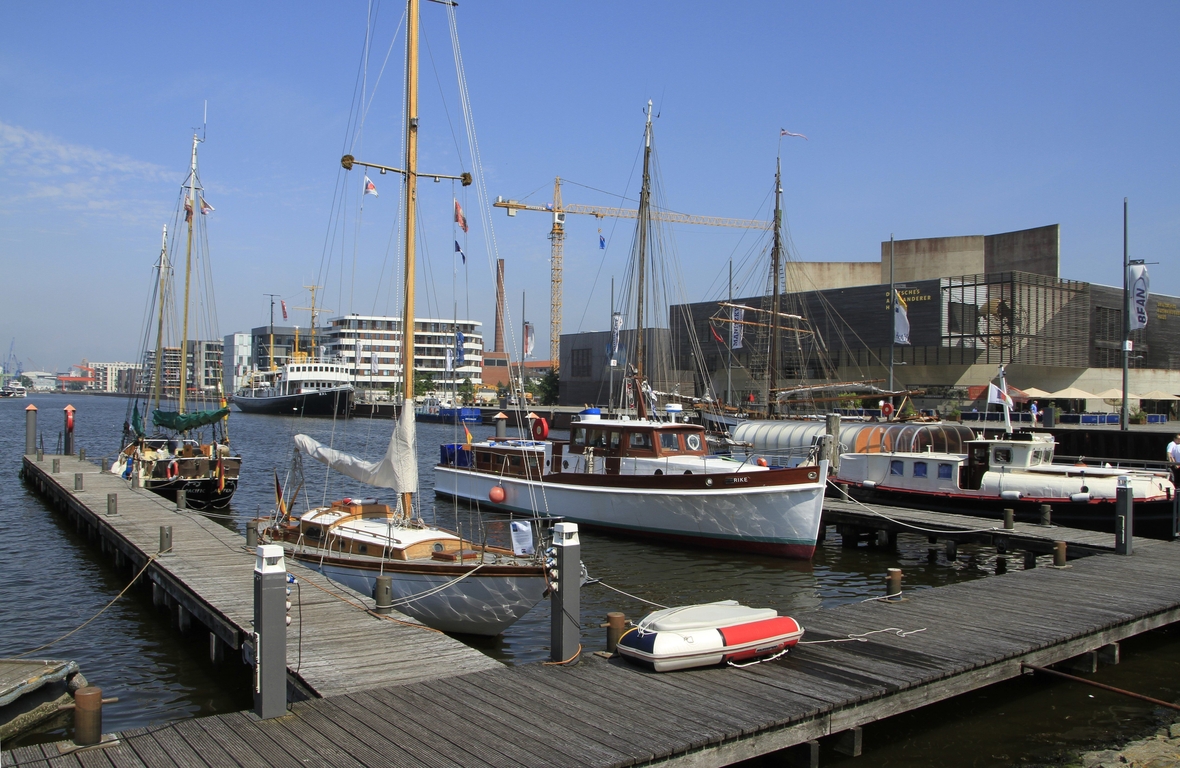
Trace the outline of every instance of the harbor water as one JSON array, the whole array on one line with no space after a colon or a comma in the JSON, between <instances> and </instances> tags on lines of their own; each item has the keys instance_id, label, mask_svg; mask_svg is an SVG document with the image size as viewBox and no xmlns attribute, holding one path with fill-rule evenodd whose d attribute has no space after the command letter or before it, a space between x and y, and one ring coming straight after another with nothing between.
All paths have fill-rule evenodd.
<instances>
[{"instance_id":1,"label":"harbor water","mask_svg":"<svg viewBox=\"0 0 1180 768\"><path fill-rule=\"evenodd\" d=\"M961 545L956 562L928 562L925 535L901 535L896 549L865 547L845 550L833 530L810 563L681 547L582 532L582 557L593 582L581 591L584 653L605 648L605 630L599 627L608 611L621 611L636 620L654 607L732 599L796 616L806 628L809 611L883 596L886 568L901 567L907 591L987 577L994 571L995 550ZM48 453L57 446L67 402L78 408L74 444L94 460L115 454L129 405L123 397L36 395L0 401L0 477L4 477L0 522L7 534L0 541L4 577L0 584L0 658L24 654L70 632L97 613L127 586L126 578L18 480L27 404L39 407L39 431ZM857 765L1057 765L1074 753L1144 736L1166 720L1163 713L1146 704L1068 682L1022 678L866 728L866 752ZM182 636L144 592L133 588L88 626L30 657L75 659L89 681L120 701L104 708L104 729L110 731L250 708L250 670L233 658L215 667L208 659L205 635ZM243 457L242 478L230 509L206 516L206 523L243 530L248 520L273 510L275 477L291 488L292 438L298 432L357 455L374 459L385 451L393 425L389 418L341 420L235 414L230 419L230 440ZM1166 700L1180 698L1180 631L1158 631L1124 644L1123 664L1103 669L1094 679ZM491 541L507 541L507 518L435 499L432 490L439 443L463 441L462 427L418 425L422 517ZM549 610L544 601L499 638L463 638L478 649L509 665L548 661ZM345 496L384 496L308 461L296 511ZM64 719L6 746L68 738L68 722ZM476 439L492 434L493 428L476 425L471 431ZM824 764L839 764L849 757L824 756Z\"/></svg>"}]
</instances>

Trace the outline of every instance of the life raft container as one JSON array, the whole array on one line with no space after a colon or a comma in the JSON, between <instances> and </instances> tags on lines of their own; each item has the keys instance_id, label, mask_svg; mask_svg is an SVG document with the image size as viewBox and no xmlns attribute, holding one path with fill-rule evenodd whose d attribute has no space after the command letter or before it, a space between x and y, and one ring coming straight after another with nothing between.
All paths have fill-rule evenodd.
<instances>
[{"instance_id":1,"label":"life raft container","mask_svg":"<svg viewBox=\"0 0 1180 768\"><path fill-rule=\"evenodd\" d=\"M648 615L620 638L617 648L619 653L631 659L651 666L656 672L662 672L732 662L739 663L762 659L782 652L796 644L805 632L794 618L778 615L776 610L751 608L729 600L719 602L664 609Z\"/></svg>"}]
</instances>

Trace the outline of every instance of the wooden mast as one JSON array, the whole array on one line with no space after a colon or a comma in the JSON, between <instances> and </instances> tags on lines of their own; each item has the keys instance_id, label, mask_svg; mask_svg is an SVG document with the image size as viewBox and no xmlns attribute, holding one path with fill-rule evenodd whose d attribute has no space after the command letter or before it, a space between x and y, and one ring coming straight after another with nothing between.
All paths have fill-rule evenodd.
<instances>
[{"instance_id":1,"label":"wooden mast","mask_svg":"<svg viewBox=\"0 0 1180 768\"><path fill-rule=\"evenodd\" d=\"M772 270L773 288L772 292L771 331L768 367L766 381L767 415L772 419L776 414L775 392L777 388L778 370L780 363L780 330L779 326L781 270L782 255L781 250L781 220L782 216L781 203L781 158L776 161L774 226L772 257L773 261Z\"/></svg>"},{"instance_id":2,"label":"wooden mast","mask_svg":"<svg viewBox=\"0 0 1180 768\"><path fill-rule=\"evenodd\" d=\"M638 226L637 285L637 317L636 330L637 334L636 347L637 351L636 366L636 394L637 416L642 419L647 417L647 407L642 387L644 376L644 304L646 261L647 231L650 221L650 163L652 128L651 114L652 110L652 103L649 99L647 107L642 183L637 217L639 222Z\"/></svg>"},{"instance_id":3,"label":"wooden mast","mask_svg":"<svg viewBox=\"0 0 1180 768\"><path fill-rule=\"evenodd\" d=\"M155 353L155 366L153 386L153 394L156 410L160 407L162 383L163 351L163 327L165 306L167 263L167 225L163 225L162 242L159 263L159 286L157 298L158 306L158 318L157 339Z\"/></svg>"},{"instance_id":4,"label":"wooden mast","mask_svg":"<svg viewBox=\"0 0 1180 768\"><path fill-rule=\"evenodd\" d=\"M178 403L178 412L183 414L185 410L186 393L188 380L187 373L187 353L189 301L191 274L191 260L193 240L194 220L197 210L195 189L196 183L197 147L200 140L195 133L193 139L190 170L188 204L186 211L186 220L188 225L185 273L185 282L182 333L180 353L180 387ZM196 363L196 355L194 350L194 367Z\"/></svg>"},{"instance_id":5,"label":"wooden mast","mask_svg":"<svg viewBox=\"0 0 1180 768\"><path fill-rule=\"evenodd\" d=\"M403 401L401 418L405 418L405 408L413 408L415 377L414 366L415 268L416 198L418 140L418 70L419 0L408 0L407 21L406 116L405 217L405 293L402 317ZM412 492L406 491L402 496L404 516L408 518L412 515Z\"/></svg>"}]
</instances>

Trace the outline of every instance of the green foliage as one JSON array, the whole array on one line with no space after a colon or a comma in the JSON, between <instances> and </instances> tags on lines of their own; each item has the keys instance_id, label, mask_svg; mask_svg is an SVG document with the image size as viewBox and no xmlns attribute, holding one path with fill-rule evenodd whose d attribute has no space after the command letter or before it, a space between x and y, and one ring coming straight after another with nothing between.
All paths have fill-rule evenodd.
<instances>
[{"instance_id":1,"label":"green foliage","mask_svg":"<svg viewBox=\"0 0 1180 768\"><path fill-rule=\"evenodd\" d=\"M415 371L414 392L415 397L424 395L434 390L435 386L432 373L427 372Z\"/></svg>"},{"instance_id":2,"label":"green foliage","mask_svg":"<svg viewBox=\"0 0 1180 768\"><path fill-rule=\"evenodd\" d=\"M19 383L28 389L33 389L33 382L30 377L22 375L19 378Z\"/></svg>"},{"instance_id":3,"label":"green foliage","mask_svg":"<svg viewBox=\"0 0 1180 768\"><path fill-rule=\"evenodd\" d=\"M462 381L458 388L458 393L464 403L472 402L474 398L474 385L469 377Z\"/></svg>"},{"instance_id":4,"label":"green foliage","mask_svg":"<svg viewBox=\"0 0 1180 768\"><path fill-rule=\"evenodd\" d=\"M543 377L536 382L534 394L539 397L541 405L557 405L559 393L559 376L557 370L551 368Z\"/></svg>"}]
</instances>

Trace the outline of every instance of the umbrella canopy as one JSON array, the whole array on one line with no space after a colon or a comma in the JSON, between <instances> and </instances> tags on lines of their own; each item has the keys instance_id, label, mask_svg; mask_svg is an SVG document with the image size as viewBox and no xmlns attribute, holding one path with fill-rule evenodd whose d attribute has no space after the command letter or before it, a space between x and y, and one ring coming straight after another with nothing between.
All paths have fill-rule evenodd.
<instances>
[{"instance_id":1,"label":"umbrella canopy","mask_svg":"<svg viewBox=\"0 0 1180 768\"><path fill-rule=\"evenodd\" d=\"M1169 400L1171 401L1180 400L1180 397L1157 390L1152 391L1138 396L1140 399L1153 400Z\"/></svg>"},{"instance_id":2,"label":"umbrella canopy","mask_svg":"<svg viewBox=\"0 0 1180 768\"><path fill-rule=\"evenodd\" d=\"M1096 397L1106 399L1122 399L1123 395L1122 390L1112 388L1093 396ZM1128 393L1128 399L1138 398L1139 396L1132 393Z\"/></svg>"},{"instance_id":3,"label":"umbrella canopy","mask_svg":"<svg viewBox=\"0 0 1180 768\"><path fill-rule=\"evenodd\" d=\"M1051 393L1035 387L1030 387L1023 389L1024 394L1033 398L1041 398L1050 397Z\"/></svg>"},{"instance_id":4,"label":"umbrella canopy","mask_svg":"<svg viewBox=\"0 0 1180 768\"><path fill-rule=\"evenodd\" d=\"M1074 399L1078 400L1089 399L1099 399L1099 396L1085 391L1075 387L1071 387L1051 393L1050 397L1057 399Z\"/></svg>"}]
</instances>

